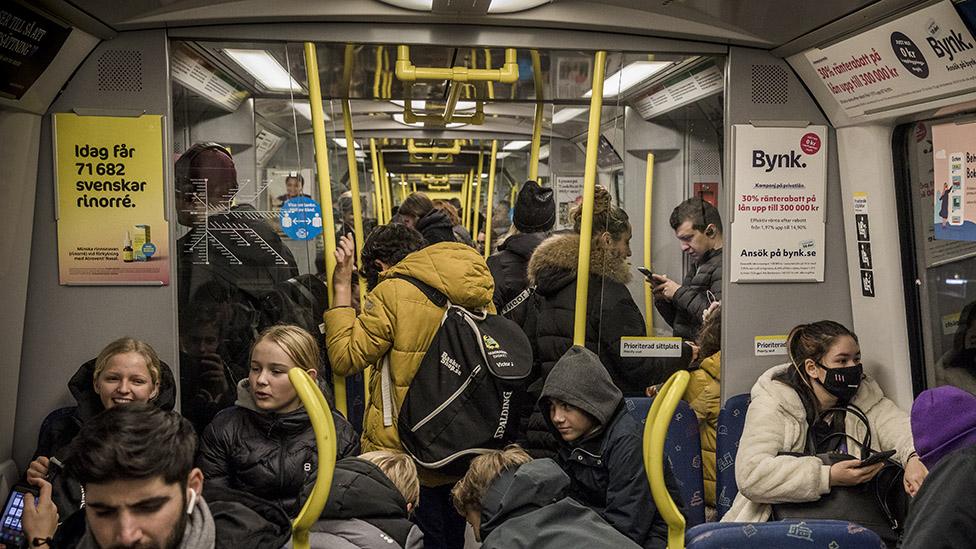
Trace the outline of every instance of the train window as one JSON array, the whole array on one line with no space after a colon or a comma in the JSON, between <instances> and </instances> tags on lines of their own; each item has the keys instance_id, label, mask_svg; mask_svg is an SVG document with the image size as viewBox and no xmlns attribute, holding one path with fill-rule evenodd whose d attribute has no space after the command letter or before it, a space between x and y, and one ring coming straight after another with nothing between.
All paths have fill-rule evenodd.
<instances>
[{"instance_id":1,"label":"train window","mask_svg":"<svg viewBox=\"0 0 976 549\"><path fill-rule=\"evenodd\" d=\"M964 207L962 194L953 188L950 169L939 170L939 180L934 169L937 162L950 162L951 151L934 149L933 131L943 131L939 126L945 124L959 129L952 118L922 121L899 127L895 134L896 157L901 161L903 177L907 179L908 194L901 197L900 211L910 212L910 225L915 236L904 252L913 257L915 273L906 272L906 283L918 289L918 294L908 293L910 305L913 295L917 295L917 306L909 309L919 311L917 340L913 342L913 353L922 356L927 386L953 385L976 394L976 245L969 230L972 225L961 213Z\"/></svg>"},{"instance_id":2,"label":"train window","mask_svg":"<svg viewBox=\"0 0 976 549\"><path fill-rule=\"evenodd\" d=\"M171 62L177 201L180 222L179 287L182 404L184 413L201 429L220 408L234 403L237 384L247 376L250 346L258 332L273 323L298 323L317 337L326 356L319 326L327 298L321 235L355 233L352 203L358 199L365 233L378 224L397 221L397 208L411 192L425 192L454 224L455 238L490 253L519 240L512 210L524 182L531 178L552 189L557 215L550 232L565 240L563 253L551 254L546 265L560 272L543 283L567 286L575 281L577 245L571 235L582 192L590 100L595 72L593 51L516 49L517 79L512 82L399 81L395 73L398 45L316 44L335 224L328 226L317 169L303 44L285 43L173 42ZM659 313L645 308L645 283L633 266L644 264L644 241L650 239L654 270L679 282L689 268L667 219L680 201L696 194L715 204L721 182L723 62L721 58L641 52L608 52L597 154L597 183L605 188L603 212L594 217L594 236L606 240L606 249L591 260L590 341L629 396L643 395L645 387L671 373L648 368L638 359L621 360L621 336L668 336L673 330ZM419 67L499 68L509 54L505 47L481 48L428 45L409 48L410 62ZM352 424L360 426L364 394L361 377L346 378L347 407ZM646 227L643 201L649 153L653 153L654 193L652 227ZM536 127L541 136L537 162L533 162L532 136ZM359 196L351 194L352 178L358 182ZM572 325L558 326L571 339ZM605 215L608 207L627 214ZM649 314L656 318L652 328L644 319ZM565 293L571 307L576 292Z\"/></svg>"}]
</instances>

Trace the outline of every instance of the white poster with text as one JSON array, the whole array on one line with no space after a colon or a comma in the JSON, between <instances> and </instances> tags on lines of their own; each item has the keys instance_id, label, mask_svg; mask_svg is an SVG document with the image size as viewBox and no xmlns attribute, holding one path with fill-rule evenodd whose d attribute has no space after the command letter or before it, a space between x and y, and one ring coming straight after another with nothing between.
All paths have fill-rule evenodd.
<instances>
[{"instance_id":1,"label":"white poster with text","mask_svg":"<svg viewBox=\"0 0 976 549\"><path fill-rule=\"evenodd\" d=\"M732 282L772 281L777 282L822 282L824 278L824 226L827 153L827 126L810 126L803 128L770 128L736 124L733 128L733 168L735 192L731 242Z\"/></svg>"}]
</instances>

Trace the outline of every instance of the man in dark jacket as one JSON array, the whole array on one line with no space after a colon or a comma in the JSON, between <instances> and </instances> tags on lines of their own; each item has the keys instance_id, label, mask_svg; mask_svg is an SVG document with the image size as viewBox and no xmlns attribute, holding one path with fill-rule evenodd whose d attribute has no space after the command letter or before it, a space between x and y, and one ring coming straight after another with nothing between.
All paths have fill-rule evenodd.
<instances>
[{"instance_id":1,"label":"man in dark jacket","mask_svg":"<svg viewBox=\"0 0 976 549\"><path fill-rule=\"evenodd\" d=\"M673 211L669 221L683 252L693 259L692 269L685 275L681 285L662 274L653 274L652 281L656 308L673 330L673 336L695 341L702 322L703 313L713 301L721 301L723 235L721 218L716 208L700 198L690 198L679 204Z\"/></svg>"},{"instance_id":2,"label":"man in dark jacket","mask_svg":"<svg viewBox=\"0 0 976 549\"><path fill-rule=\"evenodd\" d=\"M529 287L527 272L529 260L537 246L545 239L555 222L555 205L552 189L539 186L535 181L526 181L519 193L515 208L513 221L516 231L500 244L497 252L486 260L495 283L493 301L498 311L504 315L504 308Z\"/></svg>"},{"instance_id":3,"label":"man in dark jacket","mask_svg":"<svg viewBox=\"0 0 976 549\"><path fill-rule=\"evenodd\" d=\"M109 409L86 423L73 443L65 473L80 481L85 488L88 506L70 517L58 528L58 510L51 500L51 485L39 478L32 481L41 490L37 503L24 507L23 526L32 546L90 549L105 547L163 547L181 549L253 549L282 546L289 540L291 528L287 516L276 506L234 491L205 489L202 472L192 466L197 439L193 427L177 413L142 403L134 403Z\"/></svg>"},{"instance_id":4,"label":"man in dark jacket","mask_svg":"<svg viewBox=\"0 0 976 549\"><path fill-rule=\"evenodd\" d=\"M626 409L620 390L615 386L597 356L585 347L573 346L557 363L546 380L539 403L551 431L560 441L557 461L570 477L570 496L593 509L620 532L646 549L663 549L667 543L667 525L653 502L643 464L640 427ZM671 470L665 469L665 480L672 498L680 508L682 504Z\"/></svg>"},{"instance_id":5,"label":"man in dark jacket","mask_svg":"<svg viewBox=\"0 0 976 549\"><path fill-rule=\"evenodd\" d=\"M616 530L591 509L566 496L570 481L566 474L550 458L530 461L530 457L520 448L513 446L501 451L495 451L475 459L470 470L454 490L455 506L467 516L483 549L567 549L571 548L604 549L638 549L638 545Z\"/></svg>"}]
</instances>

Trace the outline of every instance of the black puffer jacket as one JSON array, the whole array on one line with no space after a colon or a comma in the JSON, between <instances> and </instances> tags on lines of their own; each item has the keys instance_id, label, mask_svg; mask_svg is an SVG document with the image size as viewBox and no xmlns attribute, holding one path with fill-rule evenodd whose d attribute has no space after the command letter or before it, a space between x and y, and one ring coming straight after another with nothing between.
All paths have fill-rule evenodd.
<instances>
[{"instance_id":1,"label":"black puffer jacket","mask_svg":"<svg viewBox=\"0 0 976 549\"><path fill-rule=\"evenodd\" d=\"M76 406L57 409L49 414L43 422L39 434L37 447L34 453L32 460L40 456L56 457L63 462L67 459L69 446L87 420L104 410L99 395L95 392L93 382L96 359L91 359L83 364L71 378L68 383L68 389L77 402ZM57 506L62 517L66 517L81 507L81 489L78 483L60 474L56 479L52 491L52 498ZM173 410L176 400L176 385L172 371L167 364L161 362L161 377L159 394L152 402L163 410Z\"/></svg>"},{"instance_id":2,"label":"black puffer jacket","mask_svg":"<svg viewBox=\"0 0 976 549\"><path fill-rule=\"evenodd\" d=\"M456 242L456 237L451 222L447 215L444 212L434 209L416 221L416 230L422 234L428 245L432 245L441 242Z\"/></svg>"},{"instance_id":3,"label":"black puffer jacket","mask_svg":"<svg viewBox=\"0 0 976 549\"><path fill-rule=\"evenodd\" d=\"M545 420L555 438L559 439L558 463L569 475L571 482L569 493L571 497L592 508L619 531L646 549L664 549L667 544L667 525L653 502L643 464L641 432L638 424L628 412L619 391L615 388L593 352L575 346L553 369L546 381L539 408L549 408L549 399L557 399L584 411L599 423L596 430L576 441L564 442L546 414ZM683 505L672 471L665 468L665 480L669 492L680 509Z\"/></svg>"},{"instance_id":4,"label":"black puffer jacket","mask_svg":"<svg viewBox=\"0 0 976 549\"><path fill-rule=\"evenodd\" d=\"M503 241L498 247L498 251L487 259L487 263L495 283L495 289L493 299L496 309L499 311L529 286L527 270L529 261L534 251L543 241L546 237L545 233L519 233L511 236Z\"/></svg>"},{"instance_id":5,"label":"black puffer jacket","mask_svg":"<svg viewBox=\"0 0 976 549\"><path fill-rule=\"evenodd\" d=\"M703 313L711 304L706 292L711 291L715 300L720 301L722 294L722 249L707 251L701 262L695 265L693 269L685 275L681 286L670 301L659 299L655 300L655 306L664 319L672 328L674 336L690 340L696 340L701 326Z\"/></svg>"},{"instance_id":6,"label":"black puffer jacket","mask_svg":"<svg viewBox=\"0 0 976 549\"><path fill-rule=\"evenodd\" d=\"M315 481L317 469L317 453L314 432L305 408L283 415L258 410L245 380L238 383L238 398L235 407L226 409L218 414L203 433L197 458L197 465L202 469L207 483L244 491L281 506L290 517L297 516ZM356 455L360 452L358 438L351 425L340 415L333 412L337 435L337 458Z\"/></svg>"}]
</instances>

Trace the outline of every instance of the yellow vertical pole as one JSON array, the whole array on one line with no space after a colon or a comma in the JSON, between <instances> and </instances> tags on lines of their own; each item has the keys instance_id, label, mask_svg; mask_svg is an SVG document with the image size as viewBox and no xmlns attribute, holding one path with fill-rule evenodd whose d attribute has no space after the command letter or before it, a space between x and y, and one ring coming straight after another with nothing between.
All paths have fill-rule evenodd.
<instances>
[{"instance_id":1,"label":"yellow vertical pole","mask_svg":"<svg viewBox=\"0 0 976 549\"><path fill-rule=\"evenodd\" d=\"M469 170L465 183L465 184L468 189L468 193L466 198L465 209L467 222L465 226L469 233L470 234L473 228L473 218L475 217L472 206L473 206L473 196L477 190L473 186L474 177L473 176L473 171Z\"/></svg>"},{"instance_id":2,"label":"yellow vertical pole","mask_svg":"<svg viewBox=\"0 0 976 549\"><path fill-rule=\"evenodd\" d=\"M304 45L305 61L309 91L309 99L312 117L313 136L319 193L322 209L323 223L326 228L323 232L324 256L327 290L330 305L334 303L332 276L336 264L335 255L336 243L335 239L331 181L329 167L321 89L315 44L307 41ZM345 379L339 376L334 376L335 399L338 411L347 417Z\"/></svg>"},{"instance_id":3,"label":"yellow vertical pole","mask_svg":"<svg viewBox=\"0 0 976 549\"><path fill-rule=\"evenodd\" d=\"M415 193L417 192L417 186L415 182L413 183L412 184L412 192Z\"/></svg>"},{"instance_id":4,"label":"yellow vertical pole","mask_svg":"<svg viewBox=\"0 0 976 549\"><path fill-rule=\"evenodd\" d=\"M653 183L654 154L648 152L647 157L644 204L644 265L646 269L652 270L652 258L651 254ZM654 311L652 289L651 282L645 279L644 284L644 291L646 335L649 337L654 336L653 317Z\"/></svg>"},{"instance_id":5,"label":"yellow vertical pole","mask_svg":"<svg viewBox=\"0 0 976 549\"><path fill-rule=\"evenodd\" d=\"M462 211L461 214L461 222L462 226L467 226L467 210L466 206L468 193L469 190L466 184L466 177L462 179L461 186L461 197L460 199Z\"/></svg>"},{"instance_id":6,"label":"yellow vertical pole","mask_svg":"<svg viewBox=\"0 0 976 549\"><path fill-rule=\"evenodd\" d=\"M400 191L401 197L401 205L406 198L408 194L407 187L408 182L408 178L406 174L402 174L401 177Z\"/></svg>"},{"instance_id":7,"label":"yellow vertical pole","mask_svg":"<svg viewBox=\"0 0 976 549\"><path fill-rule=\"evenodd\" d=\"M484 48L485 58L485 69L492 69L492 61L491 52L489 48ZM489 99L494 99L494 92L493 81L490 80L486 82L487 86L488 95Z\"/></svg>"},{"instance_id":8,"label":"yellow vertical pole","mask_svg":"<svg viewBox=\"0 0 976 549\"><path fill-rule=\"evenodd\" d=\"M489 257L491 249L491 239L493 219L493 204L496 164L497 148L497 140L493 140L490 154L488 186L486 198L486 217L485 246L484 255L486 259Z\"/></svg>"},{"instance_id":9,"label":"yellow vertical pole","mask_svg":"<svg viewBox=\"0 0 976 549\"><path fill-rule=\"evenodd\" d=\"M380 191L379 176L379 166L377 153L376 138L370 138L371 171L373 186L374 202L374 214L377 224L383 224L381 217L381 211L382 203Z\"/></svg>"},{"instance_id":10,"label":"yellow vertical pole","mask_svg":"<svg viewBox=\"0 0 976 549\"><path fill-rule=\"evenodd\" d=\"M389 177L385 165L385 160L383 150L378 151L380 167L380 178L383 197L383 214L385 223L390 223L392 218L392 195L389 183Z\"/></svg>"},{"instance_id":11,"label":"yellow vertical pole","mask_svg":"<svg viewBox=\"0 0 976 549\"><path fill-rule=\"evenodd\" d=\"M590 107L584 170L584 183L578 264L577 273L576 302L574 332L574 345L585 346L586 319L592 236L592 227L593 207L597 170L597 158L603 97L606 57L606 51L598 51L595 55L595 60L592 84L592 94Z\"/></svg>"},{"instance_id":12,"label":"yellow vertical pole","mask_svg":"<svg viewBox=\"0 0 976 549\"><path fill-rule=\"evenodd\" d=\"M541 134L543 122L544 110L544 106L542 102L544 98L540 56L537 50L531 50L530 53L532 61L536 98L533 131L531 143L529 167L529 180L537 181L538 177L539 160L541 143Z\"/></svg>"},{"instance_id":13,"label":"yellow vertical pole","mask_svg":"<svg viewBox=\"0 0 976 549\"><path fill-rule=\"evenodd\" d=\"M476 185L472 186L475 192L475 202L473 212L473 229L472 236L476 243L479 230L480 218L482 180L483 162L483 153L479 152L477 168Z\"/></svg>"}]
</instances>

